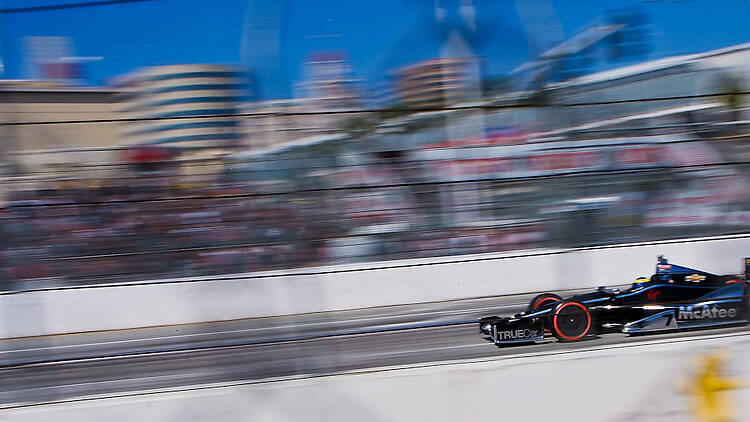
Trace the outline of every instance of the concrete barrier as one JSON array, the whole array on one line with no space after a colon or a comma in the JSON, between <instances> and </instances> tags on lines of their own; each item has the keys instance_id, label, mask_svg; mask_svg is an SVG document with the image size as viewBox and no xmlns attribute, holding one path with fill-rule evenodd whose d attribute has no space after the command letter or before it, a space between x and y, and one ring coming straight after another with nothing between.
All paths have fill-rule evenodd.
<instances>
[{"instance_id":1,"label":"concrete barrier","mask_svg":"<svg viewBox=\"0 0 750 422\"><path fill-rule=\"evenodd\" d=\"M185 279L24 292L0 295L0 337L4 338L188 323L417 303L626 283L654 271L656 254L663 253L673 262L717 273L738 273L741 269L741 257L750 254L750 235L665 242L573 250L540 250L514 254L498 254L327 267L313 269L221 277L210 280Z\"/></svg>"}]
</instances>

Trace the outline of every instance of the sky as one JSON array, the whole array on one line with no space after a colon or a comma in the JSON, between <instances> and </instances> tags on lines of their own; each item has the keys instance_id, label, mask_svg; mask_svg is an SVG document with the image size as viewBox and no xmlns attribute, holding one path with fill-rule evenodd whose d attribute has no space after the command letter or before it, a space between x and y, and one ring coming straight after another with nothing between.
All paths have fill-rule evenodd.
<instances>
[{"instance_id":1,"label":"sky","mask_svg":"<svg viewBox=\"0 0 750 422\"><path fill-rule=\"evenodd\" d=\"M645 13L651 33L649 55L638 60L705 51L750 41L750 0L576 0L473 0L475 8L474 25L469 30L461 11L461 4L472 0L169 0L143 0L56 9L35 9L30 7L89 2L93 0L0 0L0 54L3 60L3 78L24 78L24 38L34 36L70 36L76 56L101 58L86 65L86 81L93 85L107 84L112 77L143 66L192 63L224 63L252 68L257 79L258 95L263 98L281 98L293 96L295 84L302 79L302 63L311 52L334 50L344 52L350 59L355 76L371 87L388 70L437 55L441 38L449 28L459 26L472 40L483 59L485 76L498 76L521 64L541 49L550 47L618 8L634 8ZM445 16L440 23L436 16L436 1Z\"/></svg>"}]
</instances>

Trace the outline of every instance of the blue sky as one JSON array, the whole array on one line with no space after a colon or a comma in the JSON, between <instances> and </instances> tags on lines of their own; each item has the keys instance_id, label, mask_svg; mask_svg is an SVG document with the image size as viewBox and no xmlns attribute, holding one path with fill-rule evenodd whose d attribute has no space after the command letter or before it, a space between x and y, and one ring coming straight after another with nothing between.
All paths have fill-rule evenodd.
<instances>
[{"instance_id":1,"label":"blue sky","mask_svg":"<svg viewBox=\"0 0 750 422\"><path fill-rule=\"evenodd\" d=\"M389 68L436 55L434 0L252 0L222 0L149 0L140 2L54 10L3 13L0 17L0 44L5 78L23 78L23 38L29 36L66 36L72 39L76 55L104 58L87 66L87 78L91 84L105 84L109 78L141 66L184 63L220 63L253 65L262 84L261 95L266 98L291 96L293 84L300 80L301 64L311 51L344 50L350 57L356 76L370 84ZM480 52L485 58L487 75L500 75L528 59L530 38L549 44L560 37L568 37L613 8L636 6L647 15L653 34L650 58L703 51L750 41L750 0L667 0L663 1L623 0L592 1L532 0L550 6L523 18L514 0L475 0L478 26L481 30ZM84 0L0 0L2 9L91 1ZM439 0L457 16L461 0Z\"/></svg>"}]
</instances>

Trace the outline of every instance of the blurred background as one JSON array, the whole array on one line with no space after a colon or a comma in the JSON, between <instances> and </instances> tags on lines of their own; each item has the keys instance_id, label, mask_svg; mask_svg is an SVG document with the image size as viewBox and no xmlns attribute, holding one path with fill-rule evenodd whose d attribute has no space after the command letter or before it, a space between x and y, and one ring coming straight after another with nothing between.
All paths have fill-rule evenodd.
<instances>
[{"instance_id":1,"label":"blurred background","mask_svg":"<svg viewBox=\"0 0 750 422\"><path fill-rule=\"evenodd\" d=\"M611 244L745 232L750 230L748 92L750 85L750 3L744 0L688 1L424 0L339 1L261 0L5 0L0 3L0 246L1 289L91 282L158 279L450 255Z\"/></svg>"}]
</instances>

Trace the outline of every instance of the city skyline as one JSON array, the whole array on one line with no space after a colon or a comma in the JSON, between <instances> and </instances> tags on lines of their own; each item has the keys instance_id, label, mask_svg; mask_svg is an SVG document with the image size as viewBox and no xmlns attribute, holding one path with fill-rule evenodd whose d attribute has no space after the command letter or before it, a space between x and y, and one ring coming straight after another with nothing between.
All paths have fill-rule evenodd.
<instances>
[{"instance_id":1,"label":"city skyline","mask_svg":"<svg viewBox=\"0 0 750 422\"><path fill-rule=\"evenodd\" d=\"M312 3L299 1L196 0L176 8L177 0L156 0L107 4L96 6L35 10L16 9L29 3L12 0L4 2L2 33L3 78L25 78L23 40L31 36L70 37L74 56L102 58L86 64L83 78L91 85L106 85L111 78L139 67L170 64L217 63L249 67L253 71L258 99L293 98L294 87L304 80L303 63L315 51L345 51L350 58L354 77L364 80L367 87L376 86L384 71L439 56L447 34L452 31L460 33L483 59L483 77L492 77L504 74L532 58L538 52L570 37L614 9L635 7L644 12L653 35L651 53L640 60L709 50L749 41L750 31L741 24L750 14L750 3L743 1L708 2L699 0L674 2L615 1L602 5L597 2L536 1L543 6L533 19L513 1L486 0L474 3L468 0L425 0L406 3L394 0L385 0L376 4L360 0L343 3L327 0ZM77 3L71 0L42 0L34 3L41 6ZM622 61L612 61L596 71L629 63Z\"/></svg>"}]
</instances>

